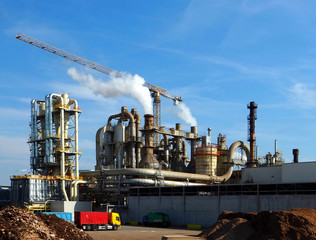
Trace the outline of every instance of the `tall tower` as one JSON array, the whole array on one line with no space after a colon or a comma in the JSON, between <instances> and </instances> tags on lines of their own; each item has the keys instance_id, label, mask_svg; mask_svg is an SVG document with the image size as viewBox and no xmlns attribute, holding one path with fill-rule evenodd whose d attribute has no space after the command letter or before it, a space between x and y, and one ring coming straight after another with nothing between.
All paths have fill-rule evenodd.
<instances>
[{"instance_id":1,"label":"tall tower","mask_svg":"<svg viewBox=\"0 0 316 240\"><path fill-rule=\"evenodd\" d=\"M247 166L250 167L256 167L257 165L257 160L255 156L255 140L256 142L255 133L255 121L257 118L256 110L258 107L258 106L253 100L247 107L249 110L250 108L250 113L248 117L248 140L250 144L250 157L247 161Z\"/></svg>"},{"instance_id":2,"label":"tall tower","mask_svg":"<svg viewBox=\"0 0 316 240\"><path fill-rule=\"evenodd\" d=\"M46 96L45 100L32 100L31 104L32 108L31 117L31 135L29 140L31 151L30 165L34 173L42 175L59 176L67 176L79 178L79 171L78 162L80 153L78 149L78 116L81 111L76 100L70 99L68 94L55 94L53 93Z\"/></svg>"}]
</instances>

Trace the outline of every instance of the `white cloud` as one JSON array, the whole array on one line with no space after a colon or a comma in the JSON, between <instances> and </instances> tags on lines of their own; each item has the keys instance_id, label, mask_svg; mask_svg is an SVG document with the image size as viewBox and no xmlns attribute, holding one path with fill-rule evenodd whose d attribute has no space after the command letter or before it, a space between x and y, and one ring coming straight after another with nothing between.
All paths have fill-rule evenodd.
<instances>
[{"instance_id":1,"label":"white cloud","mask_svg":"<svg viewBox=\"0 0 316 240\"><path fill-rule=\"evenodd\" d=\"M312 87L307 85L308 84L300 83L296 83L288 89L289 93L289 96L291 103L301 108L306 109L311 108L316 106L316 90L312 89Z\"/></svg>"}]
</instances>

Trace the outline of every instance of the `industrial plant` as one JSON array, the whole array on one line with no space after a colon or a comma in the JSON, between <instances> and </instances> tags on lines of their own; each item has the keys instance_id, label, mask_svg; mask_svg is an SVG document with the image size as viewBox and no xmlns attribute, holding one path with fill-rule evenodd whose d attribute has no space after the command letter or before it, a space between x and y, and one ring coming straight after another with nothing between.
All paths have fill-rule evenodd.
<instances>
[{"instance_id":1,"label":"industrial plant","mask_svg":"<svg viewBox=\"0 0 316 240\"><path fill-rule=\"evenodd\" d=\"M35 99L31 101L30 137L28 141L30 148L30 167L34 174L14 176L11 179L11 201L14 205L42 209L55 202L73 202L74 204L82 202L92 202L95 209L99 209L105 206L118 206L123 222L133 221L141 222L143 216L152 211L167 212L170 216L171 225L180 226L190 223L207 226L216 220L222 210L243 211L280 210L297 207L307 207L316 208L316 178L314 173L316 169L316 162L299 163L298 149L293 149L293 163L283 163L282 151L278 150L276 139L274 152L259 158L256 144L255 127L258 105L253 101L248 104L248 143L235 138L232 145L227 146L225 135L212 136L211 128L207 129L207 135L199 135L198 126L191 126L190 131L183 131L181 123L175 123L174 128L161 127L161 109L160 96L170 98L177 104L183 98L170 96L165 89L146 83L153 97L154 109L153 114L140 115L136 108L128 109L124 106L112 115L108 116L106 124L95 130L95 141L96 159L95 169L90 171L79 171L80 143L78 136L78 123L81 112L80 104L67 93L59 94L51 93L41 100ZM122 74L96 63L81 58L22 34L17 34L18 39L45 50L106 74ZM236 161L236 151L240 152L240 161ZM235 166L242 166L241 171Z\"/></svg>"}]
</instances>

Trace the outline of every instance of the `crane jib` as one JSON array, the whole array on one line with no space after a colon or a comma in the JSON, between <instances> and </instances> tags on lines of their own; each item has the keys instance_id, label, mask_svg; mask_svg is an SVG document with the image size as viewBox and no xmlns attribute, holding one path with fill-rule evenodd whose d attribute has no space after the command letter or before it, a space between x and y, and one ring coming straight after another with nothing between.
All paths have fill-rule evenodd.
<instances>
[{"instance_id":1,"label":"crane jib","mask_svg":"<svg viewBox=\"0 0 316 240\"><path fill-rule=\"evenodd\" d=\"M17 39L23 41L39 48L47 51L77 63L93 69L108 75L113 75L116 77L122 77L123 73L117 71L92 61L84 59L75 55L62 50L48 44L26 35L18 33L16 36ZM152 96L154 99L154 109L153 113L155 120L155 125L160 128L161 124L161 108L160 95L173 100L176 105L179 101L183 101L181 97L174 97L168 94L166 90L157 86L145 82L145 86L153 93ZM158 134L156 134L156 144L159 140Z\"/></svg>"}]
</instances>

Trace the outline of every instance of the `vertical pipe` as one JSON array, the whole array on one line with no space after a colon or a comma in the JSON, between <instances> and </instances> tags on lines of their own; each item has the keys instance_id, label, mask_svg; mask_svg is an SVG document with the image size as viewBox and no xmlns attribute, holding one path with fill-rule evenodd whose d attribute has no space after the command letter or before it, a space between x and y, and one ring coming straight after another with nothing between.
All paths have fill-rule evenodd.
<instances>
[{"instance_id":1,"label":"vertical pipe","mask_svg":"<svg viewBox=\"0 0 316 240\"><path fill-rule=\"evenodd\" d=\"M164 139L164 155L165 161L168 165L168 168L170 168L169 155L169 144L168 135L165 134L163 135Z\"/></svg>"},{"instance_id":2,"label":"vertical pipe","mask_svg":"<svg viewBox=\"0 0 316 240\"><path fill-rule=\"evenodd\" d=\"M136 157L136 162L135 167L138 167L138 165L141 159L141 154L140 143L141 141L140 136L141 136L140 131L140 127L141 117L137 112L137 108L136 110L135 108L131 110L131 112L134 117L134 119L136 119L135 123L136 125Z\"/></svg>"},{"instance_id":3,"label":"vertical pipe","mask_svg":"<svg viewBox=\"0 0 316 240\"><path fill-rule=\"evenodd\" d=\"M50 135L49 131L50 127L49 124L50 106L50 100L49 102L50 95L46 95L45 100L45 163L48 164L49 162L50 155L49 140ZM47 172L46 174L48 174Z\"/></svg>"},{"instance_id":4,"label":"vertical pipe","mask_svg":"<svg viewBox=\"0 0 316 240\"><path fill-rule=\"evenodd\" d=\"M30 158L31 168L35 169L34 168L36 164L36 160L38 159L37 146L37 141L36 143L37 137L37 100L33 99L31 102L31 160Z\"/></svg>"},{"instance_id":5,"label":"vertical pipe","mask_svg":"<svg viewBox=\"0 0 316 240\"><path fill-rule=\"evenodd\" d=\"M61 102L60 115L60 137L61 155L61 159L60 168L62 180L62 190L66 201L69 201L65 187L65 149L64 128L64 101L62 97L60 97Z\"/></svg>"},{"instance_id":6,"label":"vertical pipe","mask_svg":"<svg viewBox=\"0 0 316 240\"><path fill-rule=\"evenodd\" d=\"M75 175L78 180L79 178L79 145L78 128L78 110L79 110L77 101L75 100L73 100L75 104L75 171L76 175Z\"/></svg>"},{"instance_id":7,"label":"vertical pipe","mask_svg":"<svg viewBox=\"0 0 316 240\"><path fill-rule=\"evenodd\" d=\"M79 178L79 146L78 129L78 110L79 110L77 101L75 100L73 100L75 104L75 139L75 172L76 180L80 179ZM74 188L74 199L77 200L78 198L78 186L76 183L73 188Z\"/></svg>"},{"instance_id":8,"label":"vertical pipe","mask_svg":"<svg viewBox=\"0 0 316 240\"><path fill-rule=\"evenodd\" d=\"M45 102L45 144L46 142L45 149L45 163L48 164L53 162L53 144L52 140L53 128L53 121L52 117L53 107L52 100L54 97L58 97L60 98L62 97L58 94L52 93L48 95L46 95Z\"/></svg>"}]
</instances>

